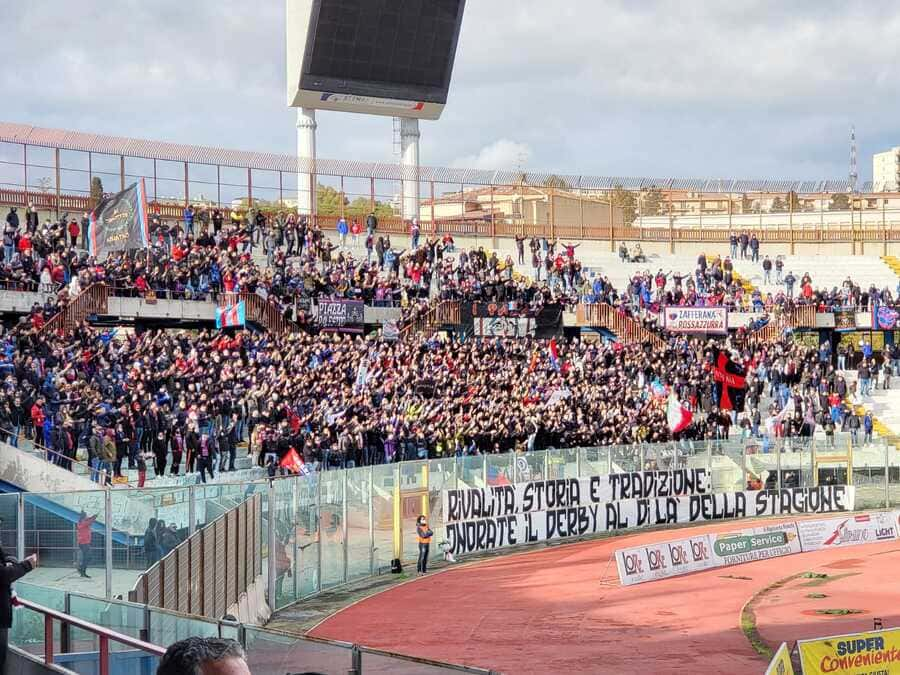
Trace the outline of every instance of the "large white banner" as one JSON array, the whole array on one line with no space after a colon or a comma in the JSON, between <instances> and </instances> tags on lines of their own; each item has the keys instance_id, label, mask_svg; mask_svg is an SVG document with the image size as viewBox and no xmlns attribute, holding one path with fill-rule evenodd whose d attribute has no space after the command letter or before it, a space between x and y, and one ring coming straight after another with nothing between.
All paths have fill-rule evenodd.
<instances>
[{"instance_id":1,"label":"large white banner","mask_svg":"<svg viewBox=\"0 0 900 675\"><path fill-rule=\"evenodd\" d=\"M591 476L578 479L559 479L524 482L480 488L446 490L442 492L443 521L447 523L593 505L623 500L706 494L711 484L706 468L668 471L651 471Z\"/></svg>"},{"instance_id":2,"label":"large white banner","mask_svg":"<svg viewBox=\"0 0 900 675\"><path fill-rule=\"evenodd\" d=\"M803 551L812 551L831 548L843 547L896 539L898 535L898 516L900 512L881 512L823 520L812 520L798 521L797 526Z\"/></svg>"},{"instance_id":3,"label":"large white banner","mask_svg":"<svg viewBox=\"0 0 900 675\"><path fill-rule=\"evenodd\" d=\"M534 319L521 317L474 317L473 322L475 335L487 337L534 337L536 324Z\"/></svg>"},{"instance_id":4,"label":"large white banner","mask_svg":"<svg viewBox=\"0 0 900 675\"><path fill-rule=\"evenodd\" d=\"M817 487L649 498L617 501L580 503L570 499L571 505L548 510L522 510L523 503L501 500L501 511L493 511L491 516L461 521L448 518L454 514L445 509L444 539L454 555L492 550L504 547L644 527L776 515L843 512L853 509L855 492L853 486L822 486ZM446 497L445 507L451 500Z\"/></svg>"},{"instance_id":5,"label":"large white banner","mask_svg":"<svg viewBox=\"0 0 900 675\"><path fill-rule=\"evenodd\" d=\"M665 319L664 323L666 330L673 332L690 333L727 334L728 330L728 313L726 307L694 307L666 306L663 311Z\"/></svg>"}]
</instances>

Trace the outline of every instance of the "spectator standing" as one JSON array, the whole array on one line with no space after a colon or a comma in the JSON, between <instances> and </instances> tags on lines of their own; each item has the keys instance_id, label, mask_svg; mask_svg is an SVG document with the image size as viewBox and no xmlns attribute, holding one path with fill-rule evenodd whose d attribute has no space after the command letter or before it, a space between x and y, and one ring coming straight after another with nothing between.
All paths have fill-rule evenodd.
<instances>
[{"instance_id":1,"label":"spectator standing","mask_svg":"<svg viewBox=\"0 0 900 675\"><path fill-rule=\"evenodd\" d=\"M751 236L749 244L751 253L751 259L754 263L759 261L759 248L760 246L759 241L755 233Z\"/></svg>"},{"instance_id":2,"label":"spectator standing","mask_svg":"<svg viewBox=\"0 0 900 675\"><path fill-rule=\"evenodd\" d=\"M340 246L345 248L348 233L349 229L345 218L342 215L337 222L337 231L339 235L340 241Z\"/></svg>"},{"instance_id":3,"label":"spectator standing","mask_svg":"<svg viewBox=\"0 0 900 675\"><path fill-rule=\"evenodd\" d=\"M784 264L783 260L781 256L777 256L775 262L776 284L782 284L783 280L783 272Z\"/></svg>"},{"instance_id":4,"label":"spectator standing","mask_svg":"<svg viewBox=\"0 0 900 675\"><path fill-rule=\"evenodd\" d=\"M186 234L193 236L194 232L193 226L194 222L194 210L193 205L189 204L184 210L183 214L183 218L185 229Z\"/></svg>"},{"instance_id":5,"label":"spectator standing","mask_svg":"<svg viewBox=\"0 0 900 675\"><path fill-rule=\"evenodd\" d=\"M80 232L80 227L77 220L74 218L72 218L68 225L68 232L70 237L71 245L73 248L77 247L77 243Z\"/></svg>"},{"instance_id":6,"label":"spectator standing","mask_svg":"<svg viewBox=\"0 0 900 675\"><path fill-rule=\"evenodd\" d=\"M37 557L33 554L18 562L13 556L7 556L0 548L0 674L6 674L6 660L8 648L8 633L12 625L13 604L12 587L13 583L34 569L37 565Z\"/></svg>"},{"instance_id":7,"label":"spectator standing","mask_svg":"<svg viewBox=\"0 0 900 675\"><path fill-rule=\"evenodd\" d=\"M366 223L367 233L373 236L377 228L378 222L377 218L374 212L370 212L366 219Z\"/></svg>"},{"instance_id":8,"label":"spectator standing","mask_svg":"<svg viewBox=\"0 0 900 675\"><path fill-rule=\"evenodd\" d=\"M90 217L88 212L84 212L81 219L80 226L81 233L82 237L82 248L88 249L88 239L89 233ZM155 214L158 220L158 213Z\"/></svg>"},{"instance_id":9,"label":"spectator standing","mask_svg":"<svg viewBox=\"0 0 900 675\"><path fill-rule=\"evenodd\" d=\"M148 568L159 561L159 551L157 539L157 518L150 518L148 525L145 531L143 544L145 555L145 561Z\"/></svg>"},{"instance_id":10,"label":"spectator standing","mask_svg":"<svg viewBox=\"0 0 900 675\"><path fill-rule=\"evenodd\" d=\"M770 257L766 255L762 263L763 275L764 284L768 285L771 284L771 280L772 262L769 258Z\"/></svg>"},{"instance_id":11,"label":"spectator standing","mask_svg":"<svg viewBox=\"0 0 900 675\"><path fill-rule=\"evenodd\" d=\"M415 250L419 246L420 232L420 227L417 218L413 218L411 224L410 228L411 240L411 249Z\"/></svg>"},{"instance_id":12,"label":"spectator standing","mask_svg":"<svg viewBox=\"0 0 900 675\"><path fill-rule=\"evenodd\" d=\"M82 510L79 515L79 519L76 525L76 538L79 551L78 558L78 570L80 575L84 578L91 578L87 573L87 568L90 551L90 546L92 538L92 533L91 529L96 520L97 515L89 516Z\"/></svg>"},{"instance_id":13,"label":"spectator standing","mask_svg":"<svg viewBox=\"0 0 900 675\"><path fill-rule=\"evenodd\" d=\"M427 566L430 544L433 533L428 525L426 515L420 515L417 520L418 555L417 570L417 575L425 575L427 572Z\"/></svg>"},{"instance_id":14,"label":"spectator standing","mask_svg":"<svg viewBox=\"0 0 900 675\"><path fill-rule=\"evenodd\" d=\"M788 272L788 275L784 277L784 284L786 289L786 293L789 298L793 298L793 294L794 286L796 282L796 278L792 272Z\"/></svg>"}]
</instances>

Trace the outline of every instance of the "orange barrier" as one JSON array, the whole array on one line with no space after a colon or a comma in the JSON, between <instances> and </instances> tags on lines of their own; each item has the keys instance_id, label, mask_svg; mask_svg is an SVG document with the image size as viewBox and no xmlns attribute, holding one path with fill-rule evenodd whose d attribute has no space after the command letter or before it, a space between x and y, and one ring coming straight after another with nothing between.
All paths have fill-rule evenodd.
<instances>
[{"instance_id":1,"label":"orange barrier","mask_svg":"<svg viewBox=\"0 0 900 675\"><path fill-rule=\"evenodd\" d=\"M109 289L104 283L96 283L87 287L77 296L69 302L54 316L42 326L39 333L58 332L68 332L84 321L92 314L103 314L107 313Z\"/></svg>"},{"instance_id":2,"label":"orange barrier","mask_svg":"<svg viewBox=\"0 0 900 675\"><path fill-rule=\"evenodd\" d=\"M667 344L660 336L644 327L640 322L605 303L583 303L578 305L577 314L578 322L583 325L607 328L618 337L624 344L638 344L649 343L658 349L664 350Z\"/></svg>"}]
</instances>

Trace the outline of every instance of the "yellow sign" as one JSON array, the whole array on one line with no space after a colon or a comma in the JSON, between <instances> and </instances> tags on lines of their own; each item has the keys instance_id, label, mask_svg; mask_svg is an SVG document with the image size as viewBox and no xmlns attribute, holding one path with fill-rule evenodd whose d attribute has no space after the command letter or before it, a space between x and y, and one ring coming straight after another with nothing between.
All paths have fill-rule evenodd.
<instances>
[{"instance_id":1,"label":"yellow sign","mask_svg":"<svg viewBox=\"0 0 900 675\"><path fill-rule=\"evenodd\" d=\"M832 674L839 675L852 675L876 673L887 675L900 675L900 629L892 629L801 641L798 642L802 668L804 675Z\"/></svg>"},{"instance_id":2,"label":"yellow sign","mask_svg":"<svg viewBox=\"0 0 900 675\"><path fill-rule=\"evenodd\" d=\"M790 654L787 644L783 642L775 654L765 674L766 675L794 675Z\"/></svg>"}]
</instances>

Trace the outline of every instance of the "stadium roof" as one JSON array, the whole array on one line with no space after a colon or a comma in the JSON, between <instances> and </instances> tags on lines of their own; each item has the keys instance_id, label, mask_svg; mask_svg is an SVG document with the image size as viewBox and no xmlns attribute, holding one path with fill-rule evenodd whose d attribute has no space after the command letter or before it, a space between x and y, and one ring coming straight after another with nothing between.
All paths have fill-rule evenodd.
<instances>
[{"instance_id":1,"label":"stadium roof","mask_svg":"<svg viewBox=\"0 0 900 675\"><path fill-rule=\"evenodd\" d=\"M848 192L851 188L849 179L812 181L607 177L570 175L548 172L427 167L420 167L417 175L415 169L387 163L319 159L314 162L300 161L293 155L235 150L214 147L182 144L47 128L0 121L0 142L14 143L68 150L161 160L273 171L314 173L325 176L339 176L388 180L414 180L462 185L510 185L523 184L535 186L563 184L572 189L609 190L618 187L633 190L653 189L716 193L772 192L825 193ZM860 185L861 192L872 191L871 181Z\"/></svg>"}]
</instances>

